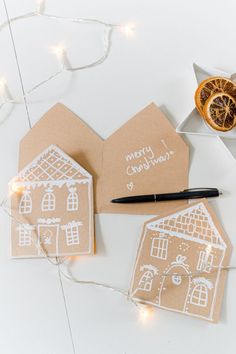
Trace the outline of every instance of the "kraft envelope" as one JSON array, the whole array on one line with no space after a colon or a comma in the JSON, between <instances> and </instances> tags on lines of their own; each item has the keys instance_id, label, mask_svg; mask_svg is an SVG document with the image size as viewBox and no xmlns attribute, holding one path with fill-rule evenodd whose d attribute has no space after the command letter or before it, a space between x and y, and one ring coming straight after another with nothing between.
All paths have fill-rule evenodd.
<instances>
[{"instance_id":1,"label":"kraft envelope","mask_svg":"<svg viewBox=\"0 0 236 354\"><path fill-rule=\"evenodd\" d=\"M189 149L165 116L155 104L151 104L131 119L107 139L103 140L78 117L62 104L56 104L41 118L22 140L20 144L19 169L23 168L36 156L51 144L55 144L81 165L93 176L94 186L95 212L100 213L155 214L186 203L184 201L157 203L145 203L132 205L118 204L112 204L110 199L126 196L180 191L188 188Z\"/></svg>"},{"instance_id":2,"label":"kraft envelope","mask_svg":"<svg viewBox=\"0 0 236 354\"><path fill-rule=\"evenodd\" d=\"M216 216L207 201L203 199L186 207L181 207L159 217L155 217L144 224L141 240L138 251L130 293L134 299L165 309L182 313L215 322L219 319L220 312L227 272L224 268L228 266L232 246L228 237L223 230Z\"/></svg>"}]
</instances>

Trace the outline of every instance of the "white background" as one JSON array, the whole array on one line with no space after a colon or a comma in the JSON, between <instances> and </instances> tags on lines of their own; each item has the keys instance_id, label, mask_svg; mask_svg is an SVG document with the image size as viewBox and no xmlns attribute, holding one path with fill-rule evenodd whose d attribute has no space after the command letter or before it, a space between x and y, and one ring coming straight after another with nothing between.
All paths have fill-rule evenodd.
<instances>
[{"instance_id":1,"label":"white background","mask_svg":"<svg viewBox=\"0 0 236 354\"><path fill-rule=\"evenodd\" d=\"M95 68L72 74L67 73L36 92L29 99L29 111L32 122L36 122L56 102L62 102L77 114L105 139L131 117L152 101L160 106L174 125L183 120L193 107L193 95L196 85L192 67L193 62L231 72L236 72L235 31L236 4L234 0L215 1L205 0L149 0L145 1L137 0L84 0L76 1L48 0L46 12L59 15L95 18L114 23L135 22L136 28L133 38L128 38L118 31L113 34L111 54L105 63ZM171 312L156 309L146 322L142 321L136 308L123 297L109 290L78 285L62 280L76 353L87 354L162 354L173 353L180 354L235 353L236 307L235 303L236 285L235 279L236 271L230 271L224 298L220 323L215 325L207 322ZM57 268L51 265L45 260L11 260L9 252L10 234L8 217L1 210L0 215L0 354L72 354L73 350ZM64 41L72 65L83 65L99 57L102 53L102 31L100 27L91 25L78 25L37 18L13 24L13 33L25 90L47 77L58 69L58 59L50 50L51 46ZM131 277L142 224L149 217L122 215L98 215L96 219L97 254L93 257L82 257L74 262L73 270L79 279L91 279L128 289ZM220 142L213 138L189 135L186 139L191 149L190 186L215 186L225 190L224 197L211 202L233 244L236 240L235 229L236 163ZM8 180L17 173L18 149L19 141L29 129L24 105L20 104L15 106L9 118L0 128L0 155L1 167L0 190L1 197L6 196ZM14 97L19 97L22 93L9 32L6 28L0 32L0 76L5 78ZM5 0L11 17L34 10L36 3L32 0ZM6 20L5 10L0 0L0 23ZM236 264L236 258L233 253L231 264Z\"/></svg>"}]
</instances>

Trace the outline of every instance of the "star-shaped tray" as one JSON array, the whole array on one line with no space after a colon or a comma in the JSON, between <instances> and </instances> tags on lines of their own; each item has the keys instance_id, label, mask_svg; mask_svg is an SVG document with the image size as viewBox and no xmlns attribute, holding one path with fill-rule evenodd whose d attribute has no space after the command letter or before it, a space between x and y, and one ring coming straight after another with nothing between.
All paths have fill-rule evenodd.
<instances>
[{"instance_id":1,"label":"star-shaped tray","mask_svg":"<svg viewBox=\"0 0 236 354\"><path fill-rule=\"evenodd\" d=\"M235 128L228 132L222 132L214 130L206 124L195 107L192 112L177 126L176 131L179 133L188 134L201 135L213 137L215 136L222 144L236 161L236 128ZM232 80L236 80L236 74L232 74L216 69L212 69L194 64L193 65L195 74L198 85L204 80L212 76L218 76L227 77Z\"/></svg>"}]
</instances>

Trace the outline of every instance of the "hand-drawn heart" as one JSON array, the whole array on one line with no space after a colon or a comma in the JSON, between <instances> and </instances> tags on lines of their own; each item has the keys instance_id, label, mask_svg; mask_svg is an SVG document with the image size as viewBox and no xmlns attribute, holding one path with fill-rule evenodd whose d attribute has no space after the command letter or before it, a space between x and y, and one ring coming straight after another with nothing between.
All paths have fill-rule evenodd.
<instances>
[{"instance_id":1,"label":"hand-drawn heart","mask_svg":"<svg viewBox=\"0 0 236 354\"><path fill-rule=\"evenodd\" d=\"M132 182L131 182L126 185L128 190L132 191L134 187L134 183Z\"/></svg>"}]
</instances>

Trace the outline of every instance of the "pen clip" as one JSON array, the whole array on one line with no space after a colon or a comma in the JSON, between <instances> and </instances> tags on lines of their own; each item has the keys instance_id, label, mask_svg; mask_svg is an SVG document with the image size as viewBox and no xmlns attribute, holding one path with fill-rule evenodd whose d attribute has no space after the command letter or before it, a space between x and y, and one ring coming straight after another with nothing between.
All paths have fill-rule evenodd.
<instances>
[{"instance_id":1,"label":"pen clip","mask_svg":"<svg viewBox=\"0 0 236 354\"><path fill-rule=\"evenodd\" d=\"M216 188L191 188L183 190L183 192L196 191L214 191L212 190L217 191L219 190Z\"/></svg>"}]
</instances>

